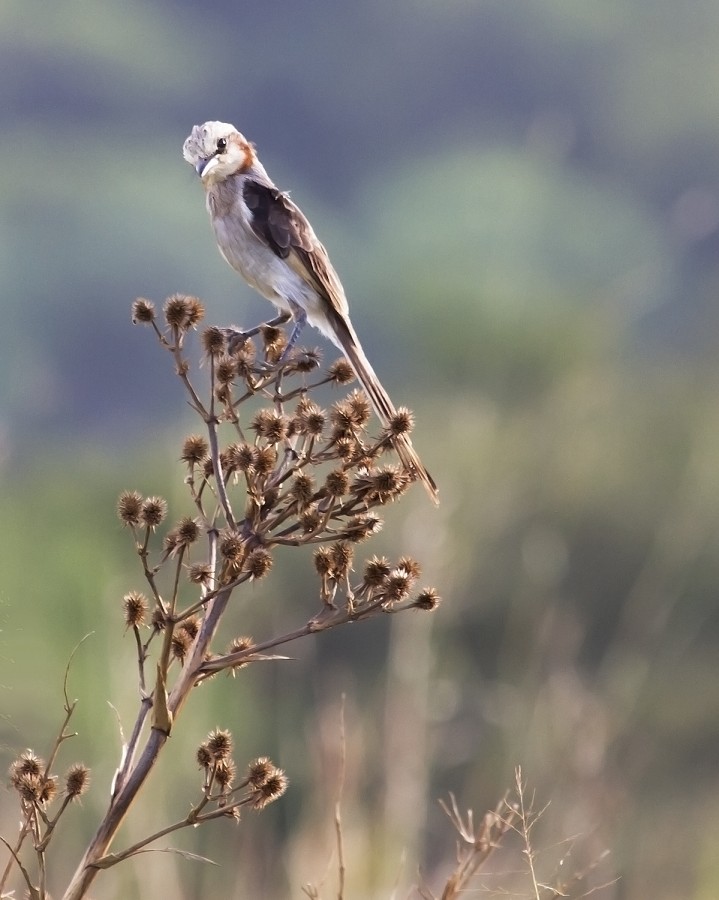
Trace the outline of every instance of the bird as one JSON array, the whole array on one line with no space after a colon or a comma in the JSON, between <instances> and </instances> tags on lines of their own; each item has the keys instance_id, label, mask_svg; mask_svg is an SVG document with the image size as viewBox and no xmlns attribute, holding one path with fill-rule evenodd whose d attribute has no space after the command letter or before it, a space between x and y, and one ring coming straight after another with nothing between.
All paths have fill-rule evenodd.
<instances>
[{"instance_id":1,"label":"bird","mask_svg":"<svg viewBox=\"0 0 719 900\"><path fill-rule=\"evenodd\" d=\"M370 364L350 319L348 302L343 287L326 250L301 210L271 179L259 159L254 145L230 123L209 121L193 127L183 146L183 158L195 168L205 190L206 204L220 253L247 283L275 305L280 314L271 323L280 324L292 319L294 326L284 354L291 350L306 322L316 328L345 355L383 425L387 427L398 412ZM437 486L405 433L393 438L394 447L403 466L410 476L420 480L434 503L440 502Z\"/></svg>"}]
</instances>

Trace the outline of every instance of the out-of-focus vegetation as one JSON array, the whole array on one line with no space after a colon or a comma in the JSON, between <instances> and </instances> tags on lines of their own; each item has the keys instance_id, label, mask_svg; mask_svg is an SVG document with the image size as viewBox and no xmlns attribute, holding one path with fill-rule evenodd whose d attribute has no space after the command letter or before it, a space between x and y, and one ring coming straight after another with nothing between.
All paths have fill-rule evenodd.
<instances>
[{"instance_id":1,"label":"out-of-focus vegetation","mask_svg":"<svg viewBox=\"0 0 719 900\"><path fill-rule=\"evenodd\" d=\"M438 514L416 489L367 552L415 551L448 601L431 621L382 623L305 645L297 660L219 680L172 739L172 771L150 785L142 824L128 822L128 841L185 809L183 786L196 743L216 724L231 727L247 756L270 751L293 779L289 795L254 825L185 836L175 843L221 862L221 869L158 855L98 882L96 897L145 896L298 896L301 883L321 880L331 851L340 691L347 691L348 763L344 818L351 897L389 896L406 847L408 884L420 859L428 876L453 854L452 836L434 799L451 790L476 810L495 805L518 763L549 809L554 838L584 834L589 854L610 848L608 899L707 900L719 894L716 748L719 737L718 613L719 429L716 302L719 280L719 6L666 0L437 2L191 3L72 0L43 6L7 0L0 7L0 269L2 281L0 344L0 616L1 745L6 762L19 746L43 751L61 714L61 675L74 644L93 631L72 665L71 694L80 698L74 752L94 768L94 780L67 853L70 870L106 794L119 742L111 701L123 717L134 708L133 647L122 639L121 594L143 585L112 508L123 487L179 498L175 465L187 419L169 362L129 321L130 301L139 293L159 300L176 289L204 297L212 322L254 324L269 311L219 259L204 212L201 189L179 151L190 126L211 117L233 122L257 143L269 171L306 210L344 279L356 328L392 395L418 412L416 443L443 492ZM305 618L318 599L308 567L283 567L236 612L238 625L260 636L279 616ZM12 832L17 814L3 793L0 834Z\"/></svg>"}]
</instances>

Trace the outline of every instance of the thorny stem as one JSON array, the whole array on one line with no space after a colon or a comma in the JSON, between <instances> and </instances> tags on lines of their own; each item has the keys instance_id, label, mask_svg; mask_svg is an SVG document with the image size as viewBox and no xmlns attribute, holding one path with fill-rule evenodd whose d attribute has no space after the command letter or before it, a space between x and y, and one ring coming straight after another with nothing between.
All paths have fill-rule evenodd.
<instances>
[{"instance_id":1,"label":"thorny stem","mask_svg":"<svg viewBox=\"0 0 719 900\"><path fill-rule=\"evenodd\" d=\"M1 896L8 877L12 869L13 861L20 865L18 855L23 845L25 838L29 832L30 828L30 823L28 818L26 817L22 825L19 836L14 848L11 847L4 839L0 838L10 851L11 855L0 879L0 896Z\"/></svg>"},{"instance_id":2,"label":"thorny stem","mask_svg":"<svg viewBox=\"0 0 719 900\"><path fill-rule=\"evenodd\" d=\"M77 735L74 733L66 733L65 730L76 707L76 701L70 703L67 686L69 671L72 660L79 647L89 635L85 636L76 646L73 650L65 670L63 686L65 716L59 729L43 772L43 777L47 777L51 771L60 746L68 739ZM17 861L19 853L27 836L32 830L32 822L30 816L26 816L24 821L14 849L11 849L11 857L8 861L0 879L0 896L1 896L11 870L13 861ZM55 822L59 817L61 810L56 817Z\"/></svg>"},{"instance_id":3,"label":"thorny stem","mask_svg":"<svg viewBox=\"0 0 719 900\"><path fill-rule=\"evenodd\" d=\"M338 857L338 891L337 896L338 900L344 900L345 877L346 871L344 853L341 812L341 807L346 771L346 744L345 721L345 704L346 696L344 692L341 699L340 724L340 768L338 790L334 818Z\"/></svg>"},{"instance_id":4,"label":"thorny stem","mask_svg":"<svg viewBox=\"0 0 719 900\"><path fill-rule=\"evenodd\" d=\"M179 622L192 615L207 605L218 594L220 590L227 590L232 589L250 580L252 574L248 573L243 573L242 575L228 583L217 589L209 592L198 601L182 610L176 617Z\"/></svg>"},{"instance_id":5,"label":"thorny stem","mask_svg":"<svg viewBox=\"0 0 719 900\"><path fill-rule=\"evenodd\" d=\"M139 628L136 624L132 628L136 643L138 663L138 673L140 696L142 700L146 695L146 686L144 665L147 655L147 648L142 643Z\"/></svg>"},{"instance_id":6,"label":"thorny stem","mask_svg":"<svg viewBox=\"0 0 719 900\"><path fill-rule=\"evenodd\" d=\"M39 881L39 896L45 900L46 894L46 860L44 850L38 845L37 853L38 859Z\"/></svg>"},{"instance_id":7,"label":"thorny stem","mask_svg":"<svg viewBox=\"0 0 719 900\"><path fill-rule=\"evenodd\" d=\"M128 771L133 763L136 749L144 723L152 705L152 699L147 693L144 666L147 654L147 646L142 644L138 627L134 624L133 631L136 642L138 658L138 671L140 702L140 708L129 740L123 751L123 756L120 769L117 774L113 788L113 795L118 791L124 782Z\"/></svg>"},{"instance_id":8,"label":"thorny stem","mask_svg":"<svg viewBox=\"0 0 719 900\"><path fill-rule=\"evenodd\" d=\"M167 551L155 569L149 563L149 546L154 527L147 526L136 546L159 616L147 641L143 645L136 625L132 626L136 642L140 705L116 780L108 809L77 868L62 900L81 900L100 870L141 851L147 844L177 829L231 814L251 796L203 813L210 793L182 821L172 824L115 855L107 851L166 743L172 726L194 686L217 672L267 657L263 652L306 636L385 612L397 612L414 605L404 594L392 599L368 584L355 587L358 603L348 580L351 562L339 562L335 574L322 574L322 611L303 626L236 652L212 657L211 647L234 589L249 580L263 577L272 561L268 552L279 545L295 546L337 542L354 533L356 543L375 529L348 528L352 517L395 499L404 491L407 481L398 480L395 488L386 489L382 471L373 473L374 464L385 450L365 438L363 425L335 427L333 415L327 415L328 437L320 429L304 425L299 404L293 425L279 438L258 429L254 441L246 442L237 410L246 399L263 397L272 404L276 415L291 420L284 405L321 384L345 382L338 369L321 380L284 391L283 377L293 375L303 379L313 362L274 364L275 352L265 331L265 363L242 363L242 375L218 389L217 370L220 358L232 366L232 358L215 356L208 331L206 349L210 365L209 401L203 404L188 375L190 366L183 352L184 339L197 318L193 311L191 327L173 324L183 318L169 315L167 338L144 307L138 321L149 321L162 346L172 353L177 374L189 396L189 404L205 424L210 463L203 471L203 461L192 462L186 482L191 500L203 522L208 543L208 575L202 583L200 598L184 604L181 583L186 546L179 549L167 601L163 601L156 576L171 556ZM313 466L329 464L347 474L347 487L342 498L322 489L311 499L295 496L290 478ZM219 431L221 421L257 454L258 465L243 468L223 459ZM172 685L168 680L173 658L173 631L178 623L201 611L200 625L192 644L183 654ZM246 485L248 501L244 521L235 520L228 488L240 471ZM153 696L147 692L146 669L149 644L162 630L163 638L157 661L157 682ZM219 534L224 525L240 541L237 554L230 559L223 546L222 566L219 562ZM344 864L338 800L336 811L340 857L339 900L344 895ZM170 298L176 312L184 299L189 311L192 298ZM207 490L215 499L214 514L207 516ZM341 454L339 443L355 444L354 452ZM333 604L337 592L346 599L342 609ZM266 568L261 554L250 559L257 549L269 555ZM144 731L154 705L152 727ZM360 465L360 481L351 482ZM372 477L379 487L372 493ZM195 472L202 473L198 487Z\"/></svg>"},{"instance_id":9,"label":"thorny stem","mask_svg":"<svg viewBox=\"0 0 719 900\"><path fill-rule=\"evenodd\" d=\"M62 900L78 900L82 898L98 873L97 861L102 859L136 796L144 784L169 736L167 732L154 727L150 731L145 747L136 764L129 772L127 779L112 799L110 807L86 851ZM195 683L200 664L215 632L220 618L229 599L229 593L219 593L209 609L180 676L167 701L168 710L172 717L176 717Z\"/></svg>"},{"instance_id":10,"label":"thorny stem","mask_svg":"<svg viewBox=\"0 0 719 900\"><path fill-rule=\"evenodd\" d=\"M174 616L177 591L182 560L185 550L183 546L179 551L175 578L175 582L169 614L165 626L163 634L163 641L159 664L160 670L165 678L170 664L175 620Z\"/></svg>"},{"instance_id":11,"label":"thorny stem","mask_svg":"<svg viewBox=\"0 0 719 900\"><path fill-rule=\"evenodd\" d=\"M155 602L162 611L165 616L167 613L167 609L158 589L155 576L157 572L148 565L149 553L149 543L152 531L151 527L146 527L144 537L141 543L137 538L136 530L133 526L132 530L136 540L136 549L142 563L144 576L150 587Z\"/></svg>"},{"instance_id":12,"label":"thorny stem","mask_svg":"<svg viewBox=\"0 0 719 900\"><path fill-rule=\"evenodd\" d=\"M192 809L186 818L170 825L139 841L130 847L118 853L109 854L97 860L94 864L96 868L108 868L132 856L146 846L166 835L186 827L195 825L202 821L200 814L201 809L205 806L208 800L204 798L197 806ZM223 814L227 816L227 811L223 808Z\"/></svg>"},{"instance_id":13,"label":"thorny stem","mask_svg":"<svg viewBox=\"0 0 719 900\"><path fill-rule=\"evenodd\" d=\"M286 643L348 623L363 620L381 612L387 612L384 600L374 600L359 609L349 607L345 609L326 609L303 626L274 638L254 644L249 648L205 661L200 668L202 674L216 673L234 667L252 657ZM400 612L404 607L394 607L393 612Z\"/></svg>"},{"instance_id":14,"label":"thorny stem","mask_svg":"<svg viewBox=\"0 0 719 900\"><path fill-rule=\"evenodd\" d=\"M235 528L235 521L226 488L225 478L222 468L218 443L217 430L218 420L215 410L215 392L212 388L210 399L209 410L207 414L203 416L208 432L214 477L218 495L227 522L230 527ZM214 357L211 357L211 382L214 386L215 364Z\"/></svg>"},{"instance_id":15,"label":"thorny stem","mask_svg":"<svg viewBox=\"0 0 719 900\"><path fill-rule=\"evenodd\" d=\"M213 471L217 493L225 515L228 525L233 528L237 526L234 517L227 492L224 474L222 468L219 449L217 433L217 419L213 417L209 417L205 420L208 429L208 433Z\"/></svg>"},{"instance_id":16,"label":"thorny stem","mask_svg":"<svg viewBox=\"0 0 719 900\"><path fill-rule=\"evenodd\" d=\"M178 553L175 575L172 593L171 608L171 618L175 618L178 596L180 579L182 574L182 564L185 553L185 549L183 546Z\"/></svg>"},{"instance_id":17,"label":"thorny stem","mask_svg":"<svg viewBox=\"0 0 719 900\"><path fill-rule=\"evenodd\" d=\"M530 821L530 814L525 810L524 799L524 786L522 782L521 766L517 766L515 770L515 777L516 789L519 801L519 809L522 837L524 841L525 847L523 852L527 860L534 893L536 900L540 900L540 891L536 876L534 865L534 852L532 849L530 839L530 832L532 825L532 821Z\"/></svg>"},{"instance_id":18,"label":"thorny stem","mask_svg":"<svg viewBox=\"0 0 719 900\"><path fill-rule=\"evenodd\" d=\"M188 364L182 355L182 339L178 334L175 328L173 331L174 341L170 344L165 343L169 348L175 359L176 365L176 372L191 397L191 405L200 416L206 421L208 417L208 413L205 408L189 379L187 374L188 368Z\"/></svg>"},{"instance_id":19,"label":"thorny stem","mask_svg":"<svg viewBox=\"0 0 719 900\"><path fill-rule=\"evenodd\" d=\"M203 813L201 812L211 800L216 798L205 797L194 807L190 811L185 819L176 822L150 835L126 849L118 853L109 854L99 859L94 863L95 867L101 869L108 868L136 854L145 847L164 836L187 827L193 827L215 819L232 817L233 812L241 807L249 804L253 799L253 795L251 794L239 800Z\"/></svg>"},{"instance_id":20,"label":"thorny stem","mask_svg":"<svg viewBox=\"0 0 719 900\"><path fill-rule=\"evenodd\" d=\"M60 746L66 740L77 735L74 733L65 733L65 727L67 726L76 706L76 701L71 704L66 704L65 709L66 714L57 738L54 745L47 763L44 774L47 776L51 770Z\"/></svg>"},{"instance_id":21,"label":"thorny stem","mask_svg":"<svg viewBox=\"0 0 719 900\"><path fill-rule=\"evenodd\" d=\"M70 795L66 795L63 799L61 806L56 815L50 820L46 819L44 816L46 824L46 831L42 841L38 849L44 850L49 842L52 834L56 826L58 821L68 806L72 802L72 798Z\"/></svg>"}]
</instances>

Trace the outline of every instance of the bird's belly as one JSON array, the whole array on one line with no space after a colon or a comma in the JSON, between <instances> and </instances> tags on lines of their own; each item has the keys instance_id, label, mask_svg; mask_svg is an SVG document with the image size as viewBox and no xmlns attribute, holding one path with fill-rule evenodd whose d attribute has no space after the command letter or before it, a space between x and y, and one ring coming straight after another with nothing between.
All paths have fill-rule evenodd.
<instances>
[{"instance_id":1,"label":"bird's belly","mask_svg":"<svg viewBox=\"0 0 719 900\"><path fill-rule=\"evenodd\" d=\"M237 223L230 229L225 228L222 220L215 220L215 231L220 252L230 266L240 273L247 283L282 311L293 313L293 303L306 312L309 323L331 338L327 328L327 319L322 300L313 287L270 249L255 239L249 241L235 238L243 231L237 228Z\"/></svg>"},{"instance_id":2,"label":"bird's belly","mask_svg":"<svg viewBox=\"0 0 719 900\"><path fill-rule=\"evenodd\" d=\"M274 300L275 292L274 288L277 278L274 254L268 253L262 245L257 245L250 250L241 242L230 240L223 240L222 229L217 228L218 246L222 255L231 267L241 274L247 283L268 299Z\"/></svg>"}]
</instances>

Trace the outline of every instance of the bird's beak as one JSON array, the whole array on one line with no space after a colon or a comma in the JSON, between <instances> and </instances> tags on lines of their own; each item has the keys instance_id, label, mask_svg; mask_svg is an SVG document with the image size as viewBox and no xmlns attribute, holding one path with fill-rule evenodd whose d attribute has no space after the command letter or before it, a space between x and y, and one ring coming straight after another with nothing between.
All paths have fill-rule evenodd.
<instances>
[{"instance_id":1,"label":"bird's beak","mask_svg":"<svg viewBox=\"0 0 719 900\"><path fill-rule=\"evenodd\" d=\"M195 165L196 171L199 177L204 181L218 165L220 160L215 156L213 156L208 159L199 159Z\"/></svg>"}]
</instances>

